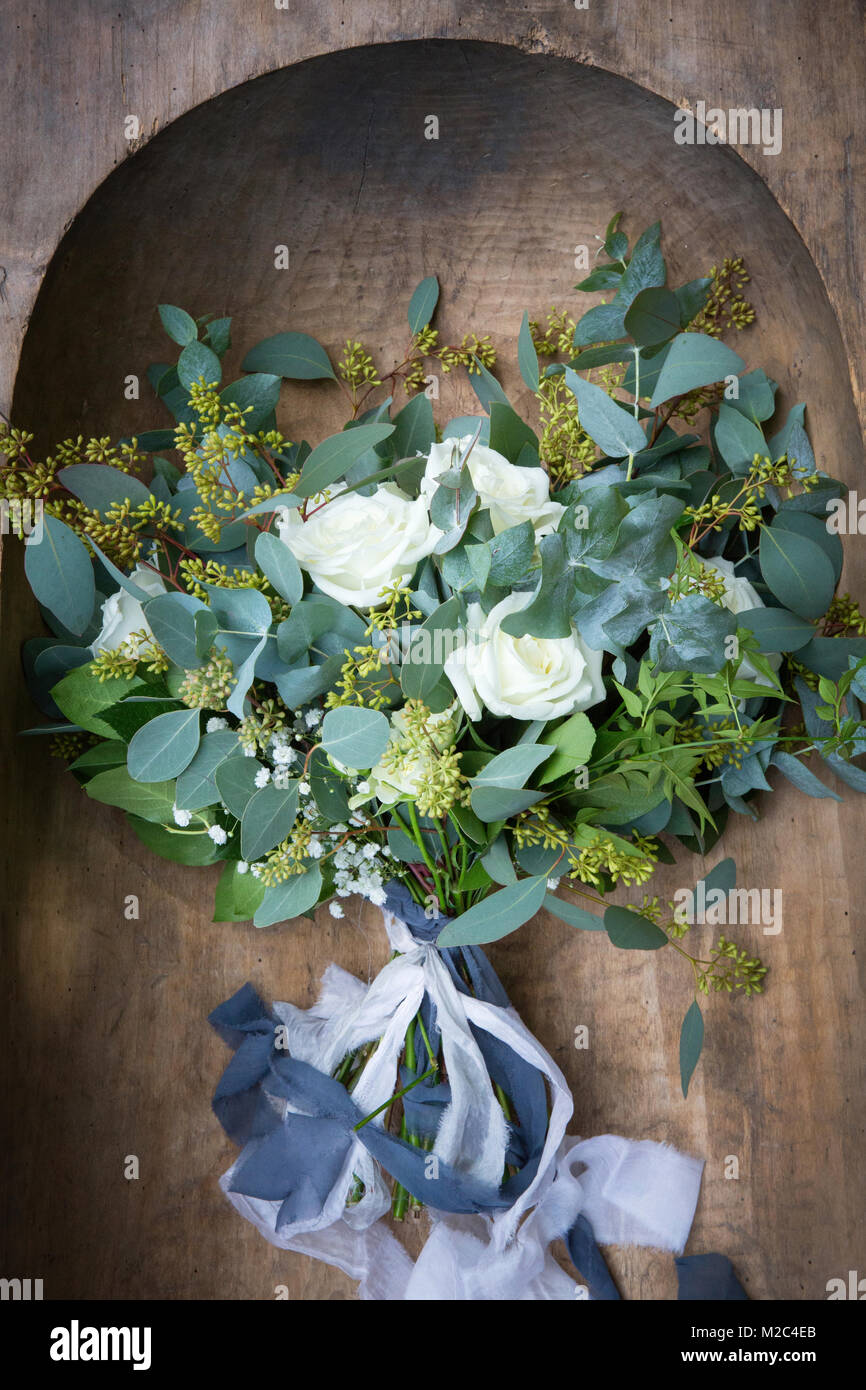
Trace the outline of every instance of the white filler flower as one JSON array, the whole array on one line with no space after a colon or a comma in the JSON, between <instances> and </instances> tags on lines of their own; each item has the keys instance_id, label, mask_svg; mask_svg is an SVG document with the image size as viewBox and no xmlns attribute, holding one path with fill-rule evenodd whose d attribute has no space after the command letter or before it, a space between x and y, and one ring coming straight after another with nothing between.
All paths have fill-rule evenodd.
<instances>
[{"instance_id":1,"label":"white filler flower","mask_svg":"<svg viewBox=\"0 0 866 1390\"><path fill-rule=\"evenodd\" d=\"M424 497L414 501L393 484L383 484L368 498L356 492L339 492L322 506L320 497L312 499L309 518L304 522L297 509L285 510L277 523L279 536L322 591L343 604L367 608L379 605L386 586L408 584L419 561L431 553L442 533L431 524Z\"/></svg>"},{"instance_id":2,"label":"white filler flower","mask_svg":"<svg viewBox=\"0 0 866 1390\"><path fill-rule=\"evenodd\" d=\"M480 719L483 706L496 715L524 720L549 720L584 710L604 699L605 691L601 673L602 654L586 646L573 627L571 636L563 638L513 637L502 631L501 624L505 617L526 607L534 595L520 592L506 597L485 616L479 604L469 604L467 640L446 660L445 671L467 716L474 721Z\"/></svg>"}]
</instances>

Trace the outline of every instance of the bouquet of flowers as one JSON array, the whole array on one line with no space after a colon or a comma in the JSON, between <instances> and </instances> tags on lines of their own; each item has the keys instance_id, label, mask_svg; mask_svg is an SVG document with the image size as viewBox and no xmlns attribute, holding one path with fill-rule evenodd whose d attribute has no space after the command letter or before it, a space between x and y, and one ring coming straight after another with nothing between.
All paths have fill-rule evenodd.
<instances>
[{"instance_id":1,"label":"bouquet of flowers","mask_svg":"<svg viewBox=\"0 0 866 1390\"><path fill-rule=\"evenodd\" d=\"M501 1254L544 1187L564 1198L565 1085L554 1064L521 1026L478 947L511 933L545 907L572 928L603 933L617 949L676 949L693 970L696 996L683 1021L680 1058L684 1094L703 1046L700 997L716 990L761 993L766 967L724 935L704 958L682 944L693 921L726 922L712 910L736 889L730 859L677 901L605 905L617 885L643 889L672 843L710 850L731 812L753 816L771 766L810 796L837 796L805 761L813 754L847 784L863 791L866 625L854 601L836 593L843 550L832 523L845 489L817 466L800 404L771 427L777 384L721 340L751 322L742 261L726 261L707 276L671 290L656 223L630 247L616 216L599 242L599 264L577 289L609 295L576 321L554 308L544 325L522 318L516 356L535 411L532 425L512 406L492 371L496 356L487 337L444 346L433 324L440 286L431 275L411 295L406 359L381 375L362 342L349 338L337 367L313 337L281 332L248 352L241 380L220 387L231 324L161 305L161 321L180 354L147 374L176 425L123 441L70 439L42 462L31 457L32 435L10 427L0 432L0 496L26 542L26 574L52 634L25 644L24 669L55 744L90 798L123 809L136 833L154 852L192 867L222 863L214 919L272 926L359 893L383 909L396 956L370 989L337 975L308 1016L243 995L213 1021L255 1058L217 1099L232 1134L254 1147L232 1172L236 1190L271 1205L265 1225L273 1236L329 1218L356 1231L382 1215L383 1170L396 1180L386 1204L399 1217L420 1203L490 1225ZM341 432L312 446L283 436L274 415L283 379L325 382L345 393L351 416ZM436 425L437 370L468 369L480 411ZM441 1171L434 1202L423 1170L435 1158Z\"/></svg>"}]
</instances>

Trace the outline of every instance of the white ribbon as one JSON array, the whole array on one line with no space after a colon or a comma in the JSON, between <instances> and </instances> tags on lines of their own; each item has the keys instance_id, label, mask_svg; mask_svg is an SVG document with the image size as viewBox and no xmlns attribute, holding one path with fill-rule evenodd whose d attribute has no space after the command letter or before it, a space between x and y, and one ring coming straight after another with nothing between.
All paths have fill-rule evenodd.
<instances>
[{"instance_id":1,"label":"white ribbon","mask_svg":"<svg viewBox=\"0 0 866 1390\"><path fill-rule=\"evenodd\" d=\"M477 1181L499 1186L505 1162L508 1129L470 1023L499 1039L546 1077L552 1102L547 1137L535 1178L509 1209L490 1215L441 1215L431 1210L432 1230L416 1265L380 1219L390 1206L390 1194L378 1165L357 1138L319 1216L275 1232L280 1203L230 1192L234 1166L220 1180L229 1201L273 1244L327 1261L359 1280L362 1300L574 1299L580 1286L559 1268L548 1247L584 1212L599 1243L646 1244L681 1252L694 1215L703 1164L663 1145L608 1136L582 1141L564 1137L574 1104L564 1076L514 1011L460 993L436 947L416 940L402 922L385 911L385 926L396 955L368 987L332 963L326 971L319 1000L309 1011L281 1002L273 1010L284 1026L288 1053L330 1075L347 1054L375 1039L379 1042L352 1095L365 1115L385 1104L394 1093L405 1036L427 993L432 1000L451 1092L431 1153ZM354 1176L365 1185L362 1201L345 1205ZM580 1163L586 1169L577 1177L572 1169ZM384 1124L384 1113L369 1123Z\"/></svg>"}]
</instances>

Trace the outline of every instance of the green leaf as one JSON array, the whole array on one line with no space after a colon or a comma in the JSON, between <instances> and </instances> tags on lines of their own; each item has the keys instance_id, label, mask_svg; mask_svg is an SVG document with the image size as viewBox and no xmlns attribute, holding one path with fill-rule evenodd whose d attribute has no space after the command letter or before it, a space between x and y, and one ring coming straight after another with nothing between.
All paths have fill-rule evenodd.
<instances>
[{"instance_id":1,"label":"green leaf","mask_svg":"<svg viewBox=\"0 0 866 1390\"><path fill-rule=\"evenodd\" d=\"M757 425L771 417L775 410L775 395L778 385L769 378L762 369L756 369L739 377L738 396L730 400L730 407L737 410ZM774 453L773 458L780 457Z\"/></svg>"},{"instance_id":2,"label":"green leaf","mask_svg":"<svg viewBox=\"0 0 866 1390\"><path fill-rule=\"evenodd\" d=\"M613 303L625 313L639 294L649 288L663 287L666 277L666 267L660 248L661 224L657 221L644 231L636 242Z\"/></svg>"},{"instance_id":3,"label":"green leaf","mask_svg":"<svg viewBox=\"0 0 866 1390\"><path fill-rule=\"evenodd\" d=\"M631 361L633 357L633 348L629 344L622 342L604 346L587 348L579 352L567 365L575 371L583 371L610 364ZM560 370L564 372L564 365Z\"/></svg>"},{"instance_id":4,"label":"green leaf","mask_svg":"<svg viewBox=\"0 0 866 1390\"><path fill-rule=\"evenodd\" d=\"M194 342L198 336L198 330L195 320L185 311L175 306L164 304L160 304L157 309L164 329L171 339L182 346Z\"/></svg>"},{"instance_id":5,"label":"green leaf","mask_svg":"<svg viewBox=\"0 0 866 1390\"><path fill-rule=\"evenodd\" d=\"M582 281L575 286L576 290L587 293L591 293L618 288L622 277L623 271L621 267L616 265L598 267L594 270Z\"/></svg>"},{"instance_id":6,"label":"green leaf","mask_svg":"<svg viewBox=\"0 0 866 1390\"><path fill-rule=\"evenodd\" d=\"M279 595L292 606L298 603L303 595L304 581L299 565L289 547L275 535L269 532L260 532L255 543L255 558L259 568Z\"/></svg>"},{"instance_id":7,"label":"green leaf","mask_svg":"<svg viewBox=\"0 0 866 1390\"><path fill-rule=\"evenodd\" d=\"M601 931L605 929L602 918L572 903L557 897L550 893L546 893L543 904L544 908L558 917L569 925L581 930Z\"/></svg>"},{"instance_id":8,"label":"green leaf","mask_svg":"<svg viewBox=\"0 0 866 1390\"><path fill-rule=\"evenodd\" d=\"M221 358L231 345L231 317L224 317L210 321L207 326L206 333L207 341L217 355Z\"/></svg>"},{"instance_id":9,"label":"green leaf","mask_svg":"<svg viewBox=\"0 0 866 1390\"><path fill-rule=\"evenodd\" d=\"M509 406L507 395L499 382L477 357L473 357L474 370L470 373L469 380L475 393L485 410L489 410L491 404L496 400Z\"/></svg>"},{"instance_id":10,"label":"green leaf","mask_svg":"<svg viewBox=\"0 0 866 1390\"><path fill-rule=\"evenodd\" d=\"M541 743L554 745L555 752L544 768L538 783L542 786L587 764L596 739L595 727L585 713L577 712L555 728L547 730L541 737Z\"/></svg>"},{"instance_id":11,"label":"green leaf","mask_svg":"<svg viewBox=\"0 0 866 1390\"><path fill-rule=\"evenodd\" d=\"M699 387L712 384L742 371L745 364L740 357L723 343L704 334L686 332L678 335L672 342L650 402L652 409L676 396L683 395Z\"/></svg>"},{"instance_id":12,"label":"green leaf","mask_svg":"<svg viewBox=\"0 0 866 1390\"><path fill-rule=\"evenodd\" d=\"M773 752L770 765L778 767L784 776L800 791L814 798L828 798L842 801L842 797L824 785L797 757L778 749Z\"/></svg>"},{"instance_id":13,"label":"green leaf","mask_svg":"<svg viewBox=\"0 0 866 1390\"><path fill-rule=\"evenodd\" d=\"M489 582L496 586L509 587L525 578L535 547L535 535L532 523L527 521L508 528L492 538L486 545L490 558Z\"/></svg>"},{"instance_id":14,"label":"green leaf","mask_svg":"<svg viewBox=\"0 0 866 1390\"><path fill-rule=\"evenodd\" d=\"M833 566L834 579L837 583L841 575L844 558L842 542L838 534L834 534L828 530L825 520L804 511L794 510L780 510L774 519L773 524L774 532L780 529L794 531L811 541L824 551Z\"/></svg>"},{"instance_id":15,"label":"green leaf","mask_svg":"<svg viewBox=\"0 0 866 1390\"><path fill-rule=\"evenodd\" d=\"M130 774L136 781L147 783L162 783L179 775L192 761L200 742L200 711L196 709L183 709L162 714L141 728L131 739L127 757L127 767Z\"/></svg>"},{"instance_id":16,"label":"green leaf","mask_svg":"<svg viewBox=\"0 0 866 1390\"><path fill-rule=\"evenodd\" d=\"M518 338L518 363L522 378L529 389L537 392L540 379L538 356L529 326L528 313L524 311Z\"/></svg>"},{"instance_id":17,"label":"green leaf","mask_svg":"<svg viewBox=\"0 0 866 1390\"><path fill-rule=\"evenodd\" d=\"M216 784L215 773L219 766L228 758L242 759L242 750L234 731L227 729L205 734L192 761L177 779L175 803L179 809L198 810L214 805L222 799ZM243 758L244 762L253 761Z\"/></svg>"},{"instance_id":18,"label":"green leaf","mask_svg":"<svg viewBox=\"0 0 866 1390\"><path fill-rule=\"evenodd\" d=\"M572 634L570 607L572 596L572 574L566 563L565 542L560 534L554 533L542 538L538 544L541 561L541 573L539 585L531 600L526 606L507 615L501 623L502 631L514 637L529 635L542 638L562 639Z\"/></svg>"},{"instance_id":19,"label":"green leaf","mask_svg":"<svg viewBox=\"0 0 866 1390\"><path fill-rule=\"evenodd\" d=\"M768 447L759 427L738 410L727 404L720 403L714 433L715 443L724 461L735 476L744 476L749 470L755 453L765 456Z\"/></svg>"},{"instance_id":20,"label":"green leaf","mask_svg":"<svg viewBox=\"0 0 866 1390\"><path fill-rule=\"evenodd\" d=\"M322 745L329 754L345 766L357 769L370 769L379 761L389 741L390 729L387 717L379 711L351 706L342 706L326 712L322 726Z\"/></svg>"},{"instance_id":21,"label":"green leaf","mask_svg":"<svg viewBox=\"0 0 866 1390\"><path fill-rule=\"evenodd\" d=\"M90 510L95 510L104 513L110 506L128 500L134 507L147 502L151 495L150 489L138 479L108 465L90 464L79 464L60 469L56 476L61 483Z\"/></svg>"},{"instance_id":22,"label":"green leaf","mask_svg":"<svg viewBox=\"0 0 866 1390\"><path fill-rule=\"evenodd\" d=\"M489 824L504 821L536 804L543 797L540 792L488 785L484 784L471 791L471 807L480 820Z\"/></svg>"},{"instance_id":23,"label":"green leaf","mask_svg":"<svg viewBox=\"0 0 866 1390\"><path fill-rule=\"evenodd\" d=\"M298 805L298 782L292 779L285 788L272 782L254 792L244 809L241 821L241 852L244 859L251 863L260 858L287 837L295 821Z\"/></svg>"},{"instance_id":24,"label":"green leaf","mask_svg":"<svg viewBox=\"0 0 866 1390\"><path fill-rule=\"evenodd\" d=\"M249 872L239 874L237 861L226 861L216 890L213 922L234 922L251 921L256 911L261 904L266 890L264 885Z\"/></svg>"},{"instance_id":25,"label":"green leaf","mask_svg":"<svg viewBox=\"0 0 866 1390\"><path fill-rule=\"evenodd\" d=\"M687 283L674 291L680 307L681 315L681 327L686 328L705 306L708 300L710 288L713 282L711 277L703 277Z\"/></svg>"},{"instance_id":26,"label":"green leaf","mask_svg":"<svg viewBox=\"0 0 866 1390\"><path fill-rule=\"evenodd\" d=\"M552 748L539 744L527 743L517 745L494 757L470 782L471 787L494 786L518 789L523 787L541 763L551 756Z\"/></svg>"},{"instance_id":27,"label":"green leaf","mask_svg":"<svg viewBox=\"0 0 866 1390\"><path fill-rule=\"evenodd\" d=\"M146 784L134 780L125 767L116 767L100 773L88 782L85 789L90 798L106 804L119 807L145 820L155 822L171 821L174 802L174 781Z\"/></svg>"},{"instance_id":28,"label":"green leaf","mask_svg":"<svg viewBox=\"0 0 866 1390\"><path fill-rule=\"evenodd\" d=\"M303 875L294 875L283 883L271 886L266 889L261 905L254 914L253 920L256 927L266 927L282 921L288 921L306 912L317 903L322 885L322 875L318 865L312 864Z\"/></svg>"},{"instance_id":29,"label":"green leaf","mask_svg":"<svg viewBox=\"0 0 866 1390\"><path fill-rule=\"evenodd\" d=\"M833 596L835 585L835 577L832 563L822 549L808 538L774 523L771 527L762 529L759 550L759 558L762 575L771 591L780 602L802 618L816 619L825 613Z\"/></svg>"},{"instance_id":30,"label":"green leaf","mask_svg":"<svg viewBox=\"0 0 866 1390\"><path fill-rule=\"evenodd\" d=\"M45 511L41 541L24 546L25 575L38 602L50 611L70 633L77 635L84 633L93 612L96 599L94 575L89 555L81 540L65 523Z\"/></svg>"},{"instance_id":31,"label":"green leaf","mask_svg":"<svg viewBox=\"0 0 866 1390\"><path fill-rule=\"evenodd\" d=\"M415 289L411 297L408 310L408 319L410 331L414 336L431 322L439 297L439 284L436 276L430 276L422 280Z\"/></svg>"},{"instance_id":32,"label":"green leaf","mask_svg":"<svg viewBox=\"0 0 866 1390\"><path fill-rule=\"evenodd\" d=\"M668 944L668 937L660 927L648 919L623 907L613 906L605 910L604 917L604 927L612 944L621 949L656 950Z\"/></svg>"},{"instance_id":33,"label":"green leaf","mask_svg":"<svg viewBox=\"0 0 866 1390\"><path fill-rule=\"evenodd\" d=\"M418 392L393 418L394 433L388 442L395 458L405 460L421 454L427 454L436 437L432 404L424 392Z\"/></svg>"},{"instance_id":34,"label":"green leaf","mask_svg":"<svg viewBox=\"0 0 866 1390\"><path fill-rule=\"evenodd\" d=\"M649 287L641 290L634 298L624 318L624 327L639 347L647 347L665 343L679 332L681 323L680 304L675 294L664 288Z\"/></svg>"},{"instance_id":35,"label":"green leaf","mask_svg":"<svg viewBox=\"0 0 866 1390\"><path fill-rule=\"evenodd\" d=\"M720 890L727 894L736 887L736 863L730 856L722 860L699 882L703 882L705 892Z\"/></svg>"},{"instance_id":36,"label":"green leaf","mask_svg":"<svg viewBox=\"0 0 866 1390\"><path fill-rule=\"evenodd\" d=\"M636 454L646 447L646 436L639 422L626 412L601 388L584 380L567 366L565 372L566 383L577 399L580 424L602 451L608 457L620 457Z\"/></svg>"},{"instance_id":37,"label":"green leaf","mask_svg":"<svg viewBox=\"0 0 866 1390\"><path fill-rule=\"evenodd\" d=\"M82 783L99 772L115 767L126 765L126 744L121 740L106 740L89 748L67 767Z\"/></svg>"},{"instance_id":38,"label":"green leaf","mask_svg":"<svg viewBox=\"0 0 866 1390\"><path fill-rule=\"evenodd\" d=\"M307 776L315 802L320 812L330 824L348 821L351 815L345 783L333 769L325 752L320 746L312 751L307 768Z\"/></svg>"},{"instance_id":39,"label":"green leaf","mask_svg":"<svg viewBox=\"0 0 866 1390\"><path fill-rule=\"evenodd\" d=\"M255 779L262 766L257 759L245 757L230 757L215 769L214 778L220 797L232 815L241 820L248 803L257 790Z\"/></svg>"},{"instance_id":40,"label":"green leaf","mask_svg":"<svg viewBox=\"0 0 866 1390\"><path fill-rule=\"evenodd\" d=\"M128 821L135 833L151 852L163 858L187 866L202 867L218 862L218 849L203 827L200 832L181 831L129 814Z\"/></svg>"},{"instance_id":41,"label":"green leaf","mask_svg":"<svg viewBox=\"0 0 866 1390\"><path fill-rule=\"evenodd\" d=\"M516 464L523 448L527 443L536 456L538 449L538 438L532 430L511 407L500 401L492 401L490 407L490 447L505 457L509 462Z\"/></svg>"},{"instance_id":42,"label":"green leaf","mask_svg":"<svg viewBox=\"0 0 866 1390\"><path fill-rule=\"evenodd\" d=\"M741 611L736 615L737 627L751 631L757 639L761 653L787 653L797 651L809 643L815 632L814 624L781 607L762 607Z\"/></svg>"},{"instance_id":43,"label":"green leaf","mask_svg":"<svg viewBox=\"0 0 866 1390\"><path fill-rule=\"evenodd\" d=\"M148 688L136 678L121 677L100 682L89 665L69 672L52 690L52 696L63 714L74 724L103 738L115 739L116 731L99 717L101 713L109 709L130 694L140 694Z\"/></svg>"},{"instance_id":44,"label":"green leaf","mask_svg":"<svg viewBox=\"0 0 866 1390\"><path fill-rule=\"evenodd\" d=\"M177 371L180 384L187 392L202 377L206 385L214 386L220 383L222 372L220 359L212 349L200 342L191 342L183 349L178 360Z\"/></svg>"},{"instance_id":45,"label":"green leaf","mask_svg":"<svg viewBox=\"0 0 866 1390\"><path fill-rule=\"evenodd\" d=\"M463 636L461 625L463 607L461 599L455 596L438 606L419 628L413 630L401 671L401 687L406 698L418 699L428 703L441 679L445 662L455 647L457 638ZM419 658L429 651L429 661Z\"/></svg>"},{"instance_id":46,"label":"green leaf","mask_svg":"<svg viewBox=\"0 0 866 1390\"><path fill-rule=\"evenodd\" d=\"M662 613L651 627L650 656L663 671L682 670L713 675L724 668L726 660L725 646L727 638L736 631L737 621L733 614L700 594L687 594L673 603Z\"/></svg>"},{"instance_id":47,"label":"green leaf","mask_svg":"<svg viewBox=\"0 0 866 1390\"><path fill-rule=\"evenodd\" d=\"M337 379L325 349L313 338L307 334L295 332L284 332L265 339L258 344L247 354L242 363L242 370L270 374L283 378L303 380L326 379Z\"/></svg>"},{"instance_id":48,"label":"green leaf","mask_svg":"<svg viewBox=\"0 0 866 1390\"><path fill-rule=\"evenodd\" d=\"M300 479L295 486L294 492L297 497L308 498L323 491L342 477L355 461L363 455L366 451L390 436L394 430L394 424L370 424L358 426L327 438L310 453L303 466Z\"/></svg>"},{"instance_id":49,"label":"green leaf","mask_svg":"<svg viewBox=\"0 0 866 1390\"><path fill-rule=\"evenodd\" d=\"M173 592L151 598L145 606L146 619L157 641L173 662L185 670L197 669L203 663L196 644L196 614L208 611L206 605L194 596L177 592Z\"/></svg>"},{"instance_id":50,"label":"green leaf","mask_svg":"<svg viewBox=\"0 0 866 1390\"><path fill-rule=\"evenodd\" d=\"M100 719L111 727L119 738L128 744L136 733L148 723L164 713L184 708L178 701L163 699L149 699L142 697L134 697L115 704L107 709L100 715Z\"/></svg>"},{"instance_id":51,"label":"green leaf","mask_svg":"<svg viewBox=\"0 0 866 1390\"><path fill-rule=\"evenodd\" d=\"M625 335L624 318L626 306L616 301L612 303L599 305L589 310L579 321L576 327L573 339L573 345L578 348L620 339Z\"/></svg>"},{"instance_id":52,"label":"green leaf","mask_svg":"<svg viewBox=\"0 0 866 1390\"><path fill-rule=\"evenodd\" d=\"M478 863L482 865L488 879L501 885L509 885L517 882L517 876L510 855L505 835L500 833ZM470 886L464 878L461 882L462 889Z\"/></svg>"},{"instance_id":53,"label":"green leaf","mask_svg":"<svg viewBox=\"0 0 866 1390\"><path fill-rule=\"evenodd\" d=\"M690 1081L698 1062L702 1050L704 1038L704 1023L702 1013L696 1000L694 1000L687 1011L681 1028L679 1054L680 1058L680 1071L683 1096L687 1097Z\"/></svg>"},{"instance_id":54,"label":"green leaf","mask_svg":"<svg viewBox=\"0 0 866 1390\"><path fill-rule=\"evenodd\" d=\"M276 375L258 373L241 379L225 387L220 395L220 401L225 405L233 405L245 411L252 407L250 413L244 415L244 429L249 432L255 432L263 427L277 405L282 378Z\"/></svg>"},{"instance_id":55,"label":"green leaf","mask_svg":"<svg viewBox=\"0 0 866 1390\"><path fill-rule=\"evenodd\" d=\"M866 657L866 637L816 637L799 648L798 660L810 670L819 675L838 681L849 668L849 660L853 658L858 661Z\"/></svg>"},{"instance_id":56,"label":"green leaf","mask_svg":"<svg viewBox=\"0 0 866 1390\"><path fill-rule=\"evenodd\" d=\"M509 934L535 915L543 905L547 889L546 877L530 877L503 888L492 894L446 925L436 941L439 948L467 945L479 945L500 939Z\"/></svg>"}]
</instances>

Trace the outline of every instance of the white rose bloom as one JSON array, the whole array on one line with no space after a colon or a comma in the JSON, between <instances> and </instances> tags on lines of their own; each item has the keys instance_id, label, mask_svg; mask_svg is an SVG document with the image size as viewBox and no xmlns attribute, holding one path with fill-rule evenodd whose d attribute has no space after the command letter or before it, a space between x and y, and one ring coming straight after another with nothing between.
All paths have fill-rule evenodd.
<instances>
[{"instance_id":1,"label":"white rose bloom","mask_svg":"<svg viewBox=\"0 0 866 1390\"><path fill-rule=\"evenodd\" d=\"M542 467L522 467L511 464L494 449L475 443L467 461L471 478L482 505L488 509L495 534L528 520L532 521L537 539L554 531L565 508L550 498L548 475ZM448 439L431 447L422 484L422 492L430 502L438 485L438 476L456 465L471 441L472 435L457 440Z\"/></svg>"},{"instance_id":2,"label":"white rose bloom","mask_svg":"<svg viewBox=\"0 0 866 1390\"><path fill-rule=\"evenodd\" d=\"M297 509L284 510L278 521L278 535L322 591L343 604L367 608L378 606L383 591L388 585L407 585L419 561L431 553L442 532L431 526L424 497L414 502L393 483L381 485L373 495L365 497L356 492L337 493L323 506L320 498L312 498L311 515L305 522Z\"/></svg>"},{"instance_id":3,"label":"white rose bloom","mask_svg":"<svg viewBox=\"0 0 866 1390\"><path fill-rule=\"evenodd\" d=\"M145 631L148 636L152 635L145 618L142 603L126 590L120 589L102 604L103 625L100 633L91 645L91 649L95 655L102 651L115 651L126 643L133 632ZM129 577L131 581L152 597L165 593L166 587L160 575L143 565L138 565Z\"/></svg>"},{"instance_id":4,"label":"white rose bloom","mask_svg":"<svg viewBox=\"0 0 866 1390\"><path fill-rule=\"evenodd\" d=\"M711 561L701 559L701 564L706 571L717 574L723 579L725 590L722 601L725 608L733 614L739 614L754 608L762 608L766 606L750 582L737 574L733 563L722 557L718 557ZM760 673L748 658L744 657L739 665L737 673L741 678L751 680L763 685L769 685L767 678ZM773 670L778 670L782 662L782 655L778 653L768 653L765 658Z\"/></svg>"},{"instance_id":5,"label":"white rose bloom","mask_svg":"<svg viewBox=\"0 0 866 1390\"><path fill-rule=\"evenodd\" d=\"M478 604L469 605L466 643L449 656L444 668L468 717L474 721L481 718L482 706L497 715L524 720L550 720L581 711L605 699L605 690L601 674L602 654L587 647L574 629L567 638L512 637L501 630L503 618L526 607L533 597L532 593L515 593L498 603L486 617Z\"/></svg>"},{"instance_id":6,"label":"white rose bloom","mask_svg":"<svg viewBox=\"0 0 866 1390\"><path fill-rule=\"evenodd\" d=\"M361 794L362 783L358 787L358 795L349 801L350 808L361 804L372 794L384 805L391 805L406 797L416 797L424 780L427 776L434 756L432 748L425 748L403 762L398 770L381 760L369 773L366 793ZM456 729L454 717L456 701L447 710L431 715L429 726L435 726L433 736L439 747L444 748L452 745ZM406 721L402 710L397 710L391 716L391 734L389 745L398 742L406 732Z\"/></svg>"}]
</instances>

